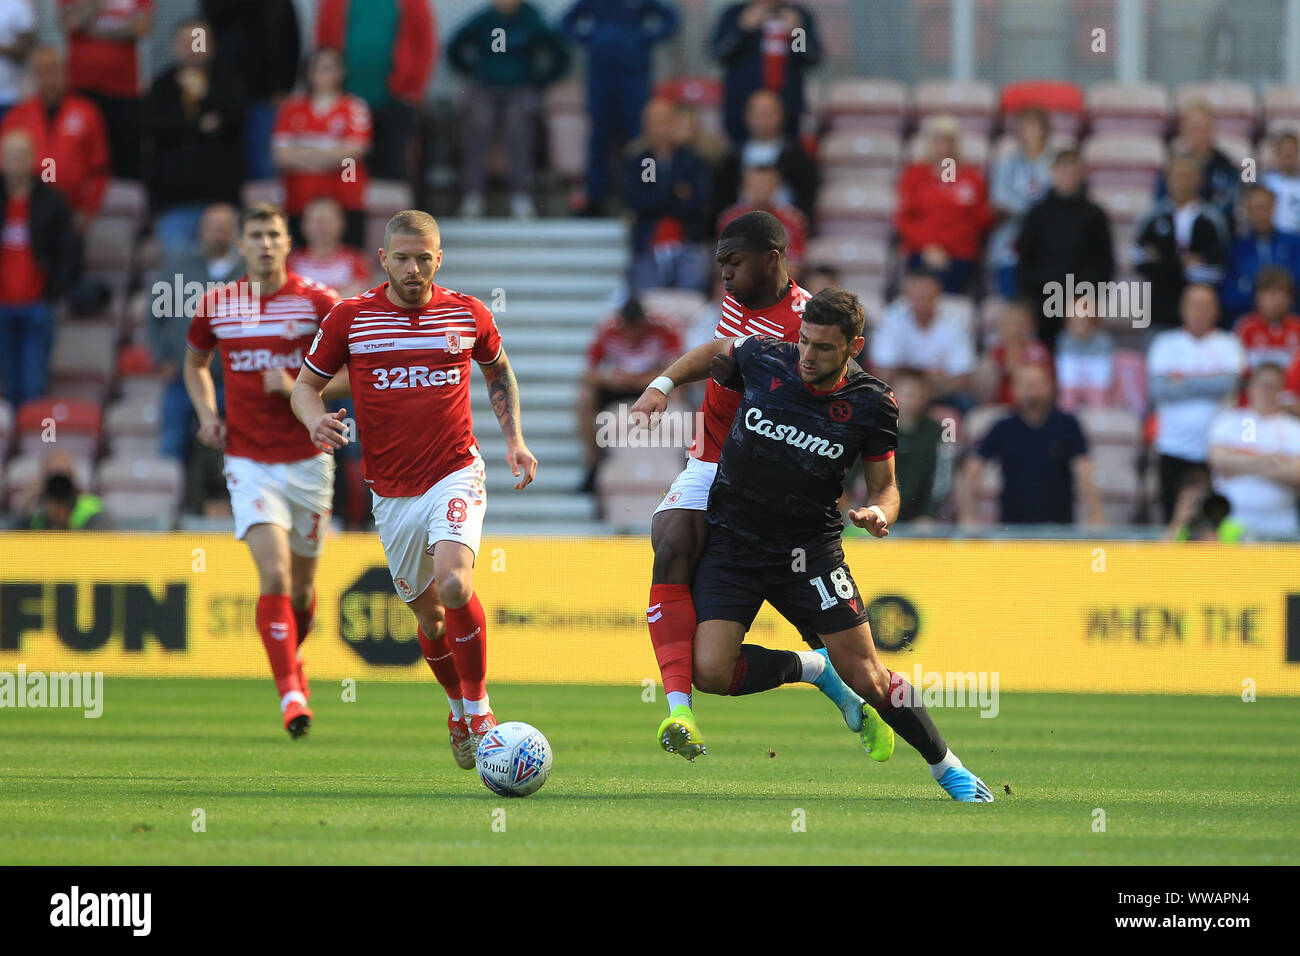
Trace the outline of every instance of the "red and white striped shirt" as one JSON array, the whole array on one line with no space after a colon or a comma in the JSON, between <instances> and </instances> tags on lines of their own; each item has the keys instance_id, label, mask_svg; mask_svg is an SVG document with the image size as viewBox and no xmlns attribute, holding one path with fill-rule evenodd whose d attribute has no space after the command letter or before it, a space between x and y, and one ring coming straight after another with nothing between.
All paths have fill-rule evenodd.
<instances>
[{"instance_id":1,"label":"red and white striped shirt","mask_svg":"<svg viewBox=\"0 0 1300 956\"><path fill-rule=\"evenodd\" d=\"M797 341L804 310L810 294L792 281L785 297L774 305L760 310L751 310L729 295L724 297L720 319L714 334L715 338L750 335L770 336L789 342ZM690 453L703 461L717 462L724 442L742 398L740 394L720 386L710 378L707 382L702 408L704 427L701 435L697 435Z\"/></svg>"},{"instance_id":2,"label":"red and white striped shirt","mask_svg":"<svg viewBox=\"0 0 1300 956\"><path fill-rule=\"evenodd\" d=\"M223 364L228 454L264 463L280 463L308 459L320 453L306 430L294 415L287 396L266 392L263 372L282 369L295 377L320 323L340 299L333 289L290 272L284 285L272 295L258 299L247 275L208 294L194 314L187 337L188 348L203 356L219 347Z\"/></svg>"},{"instance_id":3,"label":"red and white striped shirt","mask_svg":"<svg viewBox=\"0 0 1300 956\"><path fill-rule=\"evenodd\" d=\"M470 408L470 360L489 365L501 355L502 343L491 311L477 298L433 285L429 301L423 307L408 309L395 305L387 298L388 282L338 304L325 319L304 363L322 376L331 377L345 364L348 368L362 446L362 475L375 493L386 498L419 496L447 475L471 464L477 451Z\"/></svg>"}]
</instances>

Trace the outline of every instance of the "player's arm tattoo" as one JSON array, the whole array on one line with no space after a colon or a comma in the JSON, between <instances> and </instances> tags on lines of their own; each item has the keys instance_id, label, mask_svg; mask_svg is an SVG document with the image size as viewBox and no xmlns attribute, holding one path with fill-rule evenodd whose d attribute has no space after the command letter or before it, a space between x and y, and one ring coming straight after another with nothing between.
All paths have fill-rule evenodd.
<instances>
[{"instance_id":1,"label":"player's arm tattoo","mask_svg":"<svg viewBox=\"0 0 1300 956\"><path fill-rule=\"evenodd\" d=\"M493 363L481 367L488 386L490 403L497 418L503 434L507 440L521 440L521 417L518 384L507 357L503 349Z\"/></svg>"}]
</instances>

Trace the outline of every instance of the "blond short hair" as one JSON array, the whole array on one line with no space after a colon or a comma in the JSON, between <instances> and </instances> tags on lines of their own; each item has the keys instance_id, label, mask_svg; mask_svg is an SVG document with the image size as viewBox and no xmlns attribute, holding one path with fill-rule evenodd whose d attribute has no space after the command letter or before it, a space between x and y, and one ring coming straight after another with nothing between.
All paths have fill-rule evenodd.
<instances>
[{"instance_id":1,"label":"blond short hair","mask_svg":"<svg viewBox=\"0 0 1300 956\"><path fill-rule=\"evenodd\" d=\"M440 244L440 229L434 217L420 210L409 209L397 212L386 225L384 237L384 248L388 250L395 235L404 235L425 237L432 236L436 247Z\"/></svg>"}]
</instances>

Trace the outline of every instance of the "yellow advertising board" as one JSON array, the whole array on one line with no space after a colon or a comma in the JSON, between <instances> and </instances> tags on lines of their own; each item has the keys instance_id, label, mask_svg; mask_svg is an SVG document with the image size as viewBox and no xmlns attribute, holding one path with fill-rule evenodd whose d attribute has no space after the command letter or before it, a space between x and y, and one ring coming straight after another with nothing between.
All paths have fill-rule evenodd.
<instances>
[{"instance_id":1,"label":"yellow advertising board","mask_svg":"<svg viewBox=\"0 0 1300 956\"><path fill-rule=\"evenodd\" d=\"M887 665L910 676L933 672L997 674L999 689L1157 693L1300 695L1300 546L1241 547L1133 542L936 541L859 539L846 542L847 559L871 612L875 640ZM269 671L255 629L256 577L246 546L225 535L25 534L0 535L0 670L101 671L107 675L262 677ZM646 538L520 538L486 539L474 580L488 617L489 677L512 682L638 683L658 676L644 621L652 553ZM317 624L303 651L314 679L431 679L419 651L413 618L394 592L376 535L347 534L332 537L319 564ZM792 627L765 607L749 638L771 647L803 647Z\"/></svg>"}]
</instances>

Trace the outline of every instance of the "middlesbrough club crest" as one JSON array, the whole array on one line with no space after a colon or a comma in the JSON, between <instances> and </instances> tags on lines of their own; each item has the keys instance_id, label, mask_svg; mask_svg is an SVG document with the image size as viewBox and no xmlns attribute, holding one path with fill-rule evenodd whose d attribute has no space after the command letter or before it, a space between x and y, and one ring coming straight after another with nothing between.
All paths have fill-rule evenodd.
<instances>
[{"instance_id":1,"label":"middlesbrough club crest","mask_svg":"<svg viewBox=\"0 0 1300 956\"><path fill-rule=\"evenodd\" d=\"M461 350L461 343L459 333L449 330L446 334L446 349L449 354L458 354Z\"/></svg>"}]
</instances>

